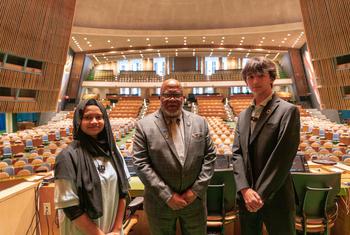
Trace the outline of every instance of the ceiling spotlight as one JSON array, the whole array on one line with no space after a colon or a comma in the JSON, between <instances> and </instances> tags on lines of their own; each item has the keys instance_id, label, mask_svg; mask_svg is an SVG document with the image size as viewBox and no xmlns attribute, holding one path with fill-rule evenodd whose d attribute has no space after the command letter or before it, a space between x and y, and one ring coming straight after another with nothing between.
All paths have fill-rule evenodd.
<instances>
[{"instance_id":1,"label":"ceiling spotlight","mask_svg":"<svg viewBox=\"0 0 350 235\"><path fill-rule=\"evenodd\" d=\"M157 52L159 53L160 51L158 48Z\"/></svg>"},{"instance_id":2,"label":"ceiling spotlight","mask_svg":"<svg viewBox=\"0 0 350 235\"><path fill-rule=\"evenodd\" d=\"M165 40L168 40L168 37L165 37Z\"/></svg>"},{"instance_id":3,"label":"ceiling spotlight","mask_svg":"<svg viewBox=\"0 0 350 235\"><path fill-rule=\"evenodd\" d=\"M185 41L187 38L188 37L184 37Z\"/></svg>"},{"instance_id":4,"label":"ceiling spotlight","mask_svg":"<svg viewBox=\"0 0 350 235\"><path fill-rule=\"evenodd\" d=\"M243 43L243 40L239 41L242 43Z\"/></svg>"},{"instance_id":5,"label":"ceiling spotlight","mask_svg":"<svg viewBox=\"0 0 350 235\"><path fill-rule=\"evenodd\" d=\"M115 46L111 46L112 50L114 47Z\"/></svg>"},{"instance_id":6,"label":"ceiling spotlight","mask_svg":"<svg viewBox=\"0 0 350 235\"><path fill-rule=\"evenodd\" d=\"M147 38L146 37L146 41L149 41L151 39Z\"/></svg>"},{"instance_id":7,"label":"ceiling spotlight","mask_svg":"<svg viewBox=\"0 0 350 235\"><path fill-rule=\"evenodd\" d=\"M205 42L207 40L203 39L202 42Z\"/></svg>"},{"instance_id":8,"label":"ceiling spotlight","mask_svg":"<svg viewBox=\"0 0 350 235\"><path fill-rule=\"evenodd\" d=\"M284 41L288 40L286 39L288 38L284 38Z\"/></svg>"},{"instance_id":9,"label":"ceiling spotlight","mask_svg":"<svg viewBox=\"0 0 350 235\"><path fill-rule=\"evenodd\" d=\"M267 39L265 38L267 37L262 37L263 40Z\"/></svg>"},{"instance_id":10,"label":"ceiling spotlight","mask_svg":"<svg viewBox=\"0 0 350 235\"><path fill-rule=\"evenodd\" d=\"M211 44L214 44L214 41L211 41Z\"/></svg>"},{"instance_id":11,"label":"ceiling spotlight","mask_svg":"<svg viewBox=\"0 0 350 235\"><path fill-rule=\"evenodd\" d=\"M281 41L281 43L285 43L285 41Z\"/></svg>"},{"instance_id":12,"label":"ceiling spotlight","mask_svg":"<svg viewBox=\"0 0 350 235\"><path fill-rule=\"evenodd\" d=\"M88 42L87 40L87 44L90 44L89 40Z\"/></svg>"},{"instance_id":13,"label":"ceiling spotlight","mask_svg":"<svg viewBox=\"0 0 350 235\"><path fill-rule=\"evenodd\" d=\"M273 39L270 41L274 42L276 40Z\"/></svg>"},{"instance_id":14,"label":"ceiling spotlight","mask_svg":"<svg viewBox=\"0 0 350 235\"><path fill-rule=\"evenodd\" d=\"M89 47L92 47L91 43L90 45L89 43Z\"/></svg>"},{"instance_id":15,"label":"ceiling spotlight","mask_svg":"<svg viewBox=\"0 0 350 235\"><path fill-rule=\"evenodd\" d=\"M203 35L202 39L206 39L205 35L204 37Z\"/></svg>"},{"instance_id":16,"label":"ceiling spotlight","mask_svg":"<svg viewBox=\"0 0 350 235\"><path fill-rule=\"evenodd\" d=\"M241 45L242 45L242 43L238 44Z\"/></svg>"},{"instance_id":17,"label":"ceiling spotlight","mask_svg":"<svg viewBox=\"0 0 350 235\"><path fill-rule=\"evenodd\" d=\"M134 46L130 45L128 46L131 48Z\"/></svg>"},{"instance_id":18,"label":"ceiling spotlight","mask_svg":"<svg viewBox=\"0 0 350 235\"><path fill-rule=\"evenodd\" d=\"M223 41L225 38L226 37L222 37Z\"/></svg>"},{"instance_id":19,"label":"ceiling spotlight","mask_svg":"<svg viewBox=\"0 0 350 235\"><path fill-rule=\"evenodd\" d=\"M290 34L289 32L287 35L288 37L292 35Z\"/></svg>"},{"instance_id":20,"label":"ceiling spotlight","mask_svg":"<svg viewBox=\"0 0 350 235\"><path fill-rule=\"evenodd\" d=\"M168 41L165 41L165 43L168 43Z\"/></svg>"},{"instance_id":21,"label":"ceiling spotlight","mask_svg":"<svg viewBox=\"0 0 350 235\"><path fill-rule=\"evenodd\" d=\"M108 40L106 41L109 43L112 41Z\"/></svg>"},{"instance_id":22,"label":"ceiling spotlight","mask_svg":"<svg viewBox=\"0 0 350 235\"><path fill-rule=\"evenodd\" d=\"M127 39L127 42L130 42L130 39Z\"/></svg>"},{"instance_id":23,"label":"ceiling spotlight","mask_svg":"<svg viewBox=\"0 0 350 235\"><path fill-rule=\"evenodd\" d=\"M87 40L86 36L84 39L85 40Z\"/></svg>"},{"instance_id":24,"label":"ceiling spotlight","mask_svg":"<svg viewBox=\"0 0 350 235\"><path fill-rule=\"evenodd\" d=\"M241 39L245 39L245 37L241 37Z\"/></svg>"},{"instance_id":25,"label":"ceiling spotlight","mask_svg":"<svg viewBox=\"0 0 350 235\"><path fill-rule=\"evenodd\" d=\"M260 43L263 43L263 41L260 41Z\"/></svg>"},{"instance_id":26,"label":"ceiling spotlight","mask_svg":"<svg viewBox=\"0 0 350 235\"><path fill-rule=\"evenodd\" d=\"M152 44L147 44L148 47L152 46L150 45Z\"/></svg>"}]
</instances>

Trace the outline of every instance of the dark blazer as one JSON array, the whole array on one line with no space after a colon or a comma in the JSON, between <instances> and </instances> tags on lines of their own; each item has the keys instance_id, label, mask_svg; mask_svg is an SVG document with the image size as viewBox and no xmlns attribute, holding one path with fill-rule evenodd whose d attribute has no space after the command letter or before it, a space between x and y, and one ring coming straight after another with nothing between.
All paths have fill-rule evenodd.
<instances>
[{"instance_id":1,"label":"dark blazer","mask_svg":"<svg viewBox=\"0 0 350 235\"><path fill-rule=\"evenodd\" d=\"M251 122L251 115L253 107L248 108L240 114L235 134L235 138L233 146L233 158L234 174L237 187L237 192L244 188L249 187L255 190L261 197L264 203L275 203L289 210L295 208L293 187L289 171L298 148L300 136L300 116L297 107L281 99L274 94L272 99L264 108L252 134L250 134Z\"/></svg>"},{"instance_id":2,"label":"dark blazer","mask_svg":"<svg viewBox=\"0 0 350 235\"><path fill-rule=\"evenodd\" d=\"M162 113L158 111L143 118L137 124L133 147L133 158L137 173L141 180L145 186L145 193L144 191L145 202L159 208L164 207L174 192L181 194L188 189L192 189L199 198L205 198L207 188L209 181L213 174L216 155L212 141L209 135L208 125L204 118L189 112L183 110L183 118L185 146L185 153L186 159L183 166L181 164L164 119Z\"/></svg>"}]
</instances>

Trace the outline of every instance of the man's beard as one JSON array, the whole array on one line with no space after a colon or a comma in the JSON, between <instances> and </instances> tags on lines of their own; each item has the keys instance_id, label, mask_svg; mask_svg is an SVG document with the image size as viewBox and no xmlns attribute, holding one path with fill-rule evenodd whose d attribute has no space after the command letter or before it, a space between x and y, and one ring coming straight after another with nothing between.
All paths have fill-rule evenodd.
<instances>
[{"instance_id":1,"label":"man's beard","mask_svg":"<svg viewBox=\"0 0 350 235\"><path fill-rule=\"evenodd\" d=\"M163 106L161 106L161 110L166 117L173 118L178 117L181 115L182 109L180 105L180 107L177 111L173 112L170 112L166 110Z\"/></svg>"}]
</instances>

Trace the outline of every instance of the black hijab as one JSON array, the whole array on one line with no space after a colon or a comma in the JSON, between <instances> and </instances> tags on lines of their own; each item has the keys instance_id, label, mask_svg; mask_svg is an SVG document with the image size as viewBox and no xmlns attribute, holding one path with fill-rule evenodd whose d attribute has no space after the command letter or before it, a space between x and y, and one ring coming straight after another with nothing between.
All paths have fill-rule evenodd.
<instances>
[{"instance_id":1,"label":"black hijab","mask_svg":"<svg viewBox=\"0 0 350 235\"><path fill-rule=\"evenodd\" d=\"M110 124L106 110L101 103L94 99L88 99L80 102L76 108L73 121L73 135L74 141L63 151L56 157L55 174L55 178L72 180L76 185L81 209L85 211L91 219L97 219L103 215L102 196L100 179L96 168L93 161L93 157L102 156L110 159L112 164L116 171L118 176L118 182L120 197L125 197L129 188L128 181L124 170L122 157L117 150L114 140ZM80 127L85 108L90 105L97 105L103 114L104 124L104 128L98 135L97 140L82 131Z\"/></svg>"}]
</instances>

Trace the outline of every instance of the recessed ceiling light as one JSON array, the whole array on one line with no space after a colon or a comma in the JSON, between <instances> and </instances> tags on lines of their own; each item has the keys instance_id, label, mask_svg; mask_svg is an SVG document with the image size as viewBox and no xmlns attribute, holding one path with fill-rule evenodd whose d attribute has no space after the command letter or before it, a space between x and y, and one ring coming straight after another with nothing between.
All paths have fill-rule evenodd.
<instances>
[{"instance_id":1,"label":"recessed ceiling light","mask_svg":"<svg viewBox=\"0 0 350 235\"><path fill-rule=\"evenodd\" d=\"M159 53L160 51L158 48L157 52Z\"/></svg>"},{"instance_id":2,"label":"recessed ceiling light","mask_svg":"<svg viewBox=\"0 0 350 235\"><path fill-rule=\"evenodd\" d=\"M109 43L112 41L108 40L106 41Z\"/></svg>"},{"instance_id":3,"label":"recessed ceiling light","mask_svg":"<svg viewBox=\"0 0 350 235\"><path fill-rule=\"evenodd\" d=\"M241 37L241 39L245 39L245 37Z\"/></svg>"},{"instance_id":4,"label":"recessed ceiling light","mask_svg":"<svg viewBox=\"0 0 350 235\"><path fill-rule=\"evenodd\" d=\"M184 39L187 39L187 37L184 37Z\"/></svg>"},{"instance_id":5,"label":"recessed ceiling light","mask_svg":"<svg viewBox=\"0 0 350 235\"><path fill-rule=\"evenodd\" d=\"M127 42L130 42L130 39L127 39Z\"/></svg>"},{"instance_id":6,"label":"recessed ceiling light","mask_svg":"<svg viewBox=\"0 0 350 235\"><path fill-rule=\"evenodd\" d=\"M211 41L211 44L214 44L214 41Z\"/></svg>"},{"instance_id":7,"label":"recessed ceiling light","mask_svg":"<svg viewBox=\"0 0 350 235\"><path fill-rule=\"evenodd\" d=\"M281 41L281 43L285 43L285 41Z\"/></svg>"},{"instance_id":8,"label":"recessed ceiling light","mask_svg":"<svg viewBox=\"0 0 350 235\"><path fill-rule=\"evenodd\" d=\"M288 38L284 38L284 41L288 40L286 39Z\"/></svg>"},{"instance_id":9,"label":"recessed ceiling light","mask_svg":"<svg viewBox=\"0 0 350 235\"><path fill-rule=\"evenodd\" d=\"M288 37L292 35L290 34L289 32L287 35Z\"/></svg>"},{"instance_id":10,"label":"recessed ceiling light","mask_svg":"<svg viewBox=\"0 0 350 235\"><path fill-rule=\"evenodd\" d=\"M111 46L111 48L114 48L114 46Z\"/></svg>"},{"instance_id":11,"label":"recessed ceiling light","mask_svg":"<svg viewBox=\"0 0 350 235\"><path fill-rule=\"evenodd\" d=\"M165 43L168 43L168 41L165 41Z\"/></svg>"},{"instance_id":12,"label":"recessed ceiling light","mask_svg":"<svg viewBox=\"0 0 350 235\"><path fill-rule=\"evenodd\" d=\"M203 39L202 42L203 42L207 41Z\"/></svg>"},{"instance_id":13,"label":"recessed ceiling light","mask_svg":"<svg viewBox=\"0 0 350 235\"><path fill-rule=\"evenodd\" d=\"M273 39L270 41L274 42L276 40Z\"/></svg>"},{"instance_id":14,"label":"recessed ceiling light","mask_svg":"<svg viewBox=\"0 0 350 235\"><path fill-rule=\"evenodd\" d=\"M263 41L260 41L260 43L263 43Z\"/></svg>"},{"instance_id":15,"label":"recessed ceiling light","mask_svg":"<svg viewBox=\"0 0 350 235\"><path fill-rule=\"evenodd\" d=\"M243 40L239 41L242 43L243 43Z\"/></svg>"},{"instance_id":16,"label":"recessed ceiling light","mask_svg":"<svg viewBox=\"0 0 350 235\"><path fill-rule=\"evenodd\" d=\"M146 37L146 41L149 41L151 39L147 38Z\"/></svg>"},{"instance_id":17,"label":"recessed ceiling light","mask_svg":"<svg viewBox=\"0 0 350 235\"><path fill-rule=\"evenodd\" d=\"M148 47L152 46L150 45L152 44L147 44Z\"/></svg>"},{"instance_id":18,"label":"recessed ceiling light","mask_svg":"<svg viewBox=\"0 0 350 235\"><path fill-rule=\"evenodd\" d=\"M84 39L85 40L87 40L86 36Z\"/></svg>"},{"instance_id":19,"label":"recessed ceiling light","mask_svg":"<svg viewBox=\"0 0 350 235\"><path fill-rule=\"evenodd\" d=\"M204 37L203 35L202 39L206 39L205 35Z\"/></svg>"},{"instance_id":20,"label":"recessed ceiling light","mask_svg":"<svg viewBox=\"0 0 350 235\"><path fill-rule=\"evenodd\" d=\"M263 40L267 38L266 37L262 37Z\"/></svg>"},{"instance_id":21,"label":"recessed ceiling light","mask_svg":"<svg viewBox=\"0 0 350 235\"><path fill-rule=\"evenodd\" d=\"M242 45L242 43L238 44L241 45Z\"/></svg>"},{"instance_id":22,"label":"recessed ceiling light","mask_svg":"<svg viewBox=\"0 0 350 235\"><path fill-rule=\"evenodd\" d=\"M178 50L179 49L174 50L177 52Z\"/></svg>"},{"instance_id":23,"label":"recessed ceiling light","mask_svg":"<svg viewBox=\"0 0 350 235\"><path fill-rule=\"evenodd\" d=\"M130 48L134 46L130 45L129 45Z\"/></svg>"},{"instance_id":24,"label":"recessed ceiling light","mask_svg":"<svg viewBox=\"0 0 350 235\"><path fill-rule=\"evenodd\" d=\"M165 40L168 40L168 37L165 37Z\"/></svg>"},{"instance_id":25,"label":"recessed ceiling light","mask_svg":"<svg viewBox=\"0 0 350 235\"><path fill-rule=\"evenodd\" d=\"M262 46L262 44L258 44L258 46Z\"/></svg>"},{"instance_id":26,"label":"recessed ceiling light","mask_svg":"<svg viewBox=\"0 0 350 235\"><path fill-rule=\"evenodd\" d=\"M88 42L87 40L87 44L90 44L89 40Z\"/></svg>"},{"instance_id":27,"label":"recessed ceiling light","mask_svg":"<svg viewBox=\"0 0 350 235\"><path fill-rule=\"evenodd\" d=\"M222 41L220 44L221 45L223 45Z\"/></svg>"},{"instance_id":28,"label":"recessed ceiling light","mask_svg":"<svg viewBox=\"0 0 350 235\"><path fill-rule=\"evenodd\" d=\"M90 47L92 47L91 43L89 46Z\"/></svg>"},{"instance_id":29,"label":"recessed ceiling light","mask_svg":"<svg viewBox=\"0 0 350 235\"><path fill-rule=\"evenodd\" d=\"M225 39L225 37L222 37L222 39Z\"/></svg>"}]
</instances>

